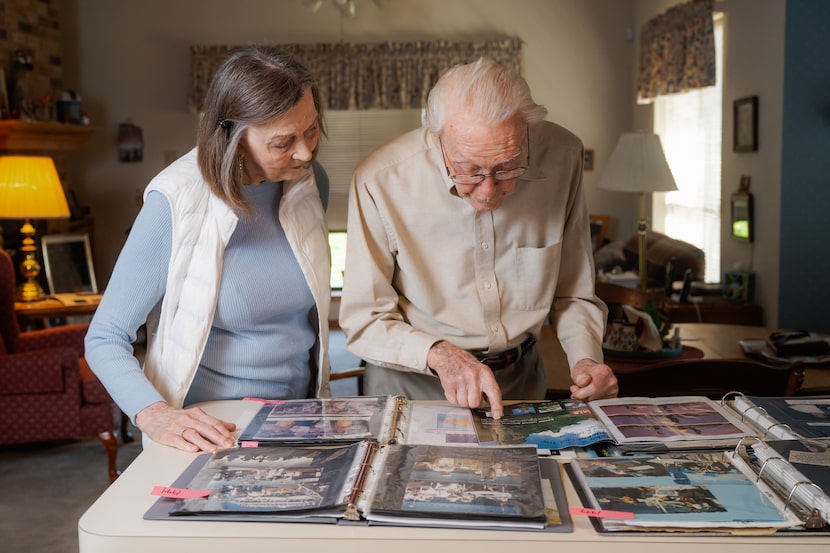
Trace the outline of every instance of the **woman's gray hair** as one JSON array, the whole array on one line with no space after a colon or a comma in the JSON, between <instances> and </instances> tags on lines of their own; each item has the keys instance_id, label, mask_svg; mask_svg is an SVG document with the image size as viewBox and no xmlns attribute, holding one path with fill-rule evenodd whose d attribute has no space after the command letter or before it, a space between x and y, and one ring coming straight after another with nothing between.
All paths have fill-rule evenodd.
<instances>
[{"instance_id":1,"label":"woman's gray hair","mask_svg":"<svg viewBox=\"0 0 830 553\"><path fill-rule=\"evenodd\" d=\"M517 115L529 124L543 120L548 113L545 107L534 102L527 82L514 70L483 57L472 63L455 66L442 75L429 93L426 117L426 125L431 132L437 136L441 136L449 116L459 110L463 110L474 115L487 124L497 124Z\"/></svg>"},{"instance_id":2,"label":"woman's gray hair","mask_svg":"<svg viewBox=\"0 0 830 553\"><path fill-rule=\"evenodd\" d=\"M261 124L283 115L298 104L306 91L311 90L314 104L319 115L321 132L324 134L319 90L310 71L291 54L272 46L247 46L232 51L217 70L206 93L196 135L198 163L201 172L213 192L239 214L249 213L249 207L241 192L240 160L238 151L240 140L250 126Z\"/></svg>"}]
</instances>

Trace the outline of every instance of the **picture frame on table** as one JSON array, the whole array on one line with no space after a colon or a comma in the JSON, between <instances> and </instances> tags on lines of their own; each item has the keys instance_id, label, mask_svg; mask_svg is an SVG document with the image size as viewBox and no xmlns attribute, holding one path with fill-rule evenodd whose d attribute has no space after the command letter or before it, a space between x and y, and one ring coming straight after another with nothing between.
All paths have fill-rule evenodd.
<instances>
[{"instance_id":1,"label":"picture frame on table","mask_svg":"<svg viewBox=\"0 0 830 553\"><path fill-rule=\"evenodd\" d=\"M753 152L758 150L758 96L750 96L735 100L733 108L734 125L733 134L733 151L738 152Z\"/></svg>"},{"instance_id":2,"label":"picture frame on table","mask_svg":"<svg viewBox=\"0 0 830 553\"><path fill-rule=\"evenodd\" d=\"M97 294L98 290L88 234L73 234L55 234L43 236L41 242L44 267L50 294L75 293L86 293Z\"/></svg>"}]
</instances>

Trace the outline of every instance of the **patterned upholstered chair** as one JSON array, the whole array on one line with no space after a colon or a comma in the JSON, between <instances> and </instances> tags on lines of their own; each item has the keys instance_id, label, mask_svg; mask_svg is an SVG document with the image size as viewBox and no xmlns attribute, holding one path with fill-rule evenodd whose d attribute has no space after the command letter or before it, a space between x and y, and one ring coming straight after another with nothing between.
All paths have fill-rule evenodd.
<instances>
[{"instance_id":1,"label":"patterned upholstered chair","mask_svg":"<svg viewBox=\"0 0 830 553\"><path fill-rule=\"evenodd\" d=\"M83 358L83 341L88 325L84 323L26 332L21 332L14 310L15 278L14 266L8 254L0 248L0 444L6 445L64 440L96 435L106 448L109 475L112 481L119 475L116 468L117 442L114 431L114 406L112 400L100 382L91 371Z\"/></svg>"}]
</instances>

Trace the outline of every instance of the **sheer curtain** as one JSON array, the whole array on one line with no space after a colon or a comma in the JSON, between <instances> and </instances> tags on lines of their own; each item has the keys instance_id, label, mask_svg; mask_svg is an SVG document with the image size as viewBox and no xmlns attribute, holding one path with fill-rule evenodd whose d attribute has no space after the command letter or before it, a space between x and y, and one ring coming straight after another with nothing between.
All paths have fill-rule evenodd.
<instances>
[{"instance_id":1,"label":"sheer curtain","mask_svg":"<svg viewBox=\"0 0 830 553\"><path fill-rule=\"evenodd\" d=\"M654 132L659 135L669 163L678 186L678 191L653 195L652 226L657 230L701 248L706 253L706 266L705 281L720 282L720 210L721 188L722 80L723 28L722 17L716 14L714 27L717 75L715 85L686 92L657 96L654 100Z\"/></svg>"}]
</instances>

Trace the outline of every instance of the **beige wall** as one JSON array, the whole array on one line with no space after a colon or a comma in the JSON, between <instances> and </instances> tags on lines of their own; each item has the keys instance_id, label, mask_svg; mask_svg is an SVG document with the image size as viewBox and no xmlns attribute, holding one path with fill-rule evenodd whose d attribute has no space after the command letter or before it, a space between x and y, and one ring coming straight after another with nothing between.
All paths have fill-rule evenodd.
<instances>
[{"instance_id":1,"label":"beige wall","mask_svg":"<svg viewBox=\"0 0 830 553\"><path fill-rule=\"evenodd\" d=\"M96 218L96 263L100 281L105 284L136 211L135 195L165 164L165 155L185 153L192 145L196 117L185 110L189 76L189 45L198 44L329 42L341 40L341 22L338 11L328 4L312 15L299 0L143 0L129 3L106 0L63 0L66 86L78 90L94 125L99 129L78 162L80 176L77 194L81 203L91 205ZM550 108L549 118L570 128L600 155L612 148L618 134L629 127L633 94L633 44L626 40L624 31L631 14L630 0L469 0L387 0L380 10L369 0L358 0L357 17L343 20L343 39L354 41L403 41L435 38L465 40L515 35L524 41L524 71L538 101ZM145 144L143 163L117 163L116 125L129 119L143 128ZM597 172L585 174L590 208L598 213L614 213L618 199L598 197L593 188Z\"/></svg>"},{"instance_id":2,"label":"beige wall","mask_svg":"<svg viewBox=\"0 0 830 553\"><path fill-rule=\"evenodd\" d=\"M312 15L299 0L145 0L130 3L107 0L63 0L64 86L79 91L97 132L74 168L78 199L93 208L96 219L96 261L100 284L105 285L136 211L135 195L164 166L167 156L184 154L192 145L196 116L186 111L190 44L222 44L357 41L404 41L435 38L465 40L515 35L524 41L524 69L537 101L549 107L549 118L573 130L596 155L596 171L585 173L585 186L590 211L612 215L610 237L629 237L636 225L637 199L595 190L598 174L621 132L651 128L651 109L634 104L638 32L641 24L679 0L386 0L382 10L369 0L358 0L357 16L343 20L329 3ZM778 289L780 168L784 15L786 3L781 0L730 0L718 3L728 16L724 91L723 212L726 231L729 197L742 174L751 174L756 195L757 242L752 246L733 242L724 231L722 270L738 262L751 263L759 275L756 296L764 308L767 325L777 324ZM760 152L747 154L731 152L732 100L757 93L761 97ZM129 119L144 129L145 147L143 163L117 163L116 125ZM628 40L626 29L633 30L634 40Z\"/></svg>"},{"instance_id":3,"label":"beige wall","mask_svg":"<svg viewBox=\"0 0 830 553\"><path fill-rule=\"evenodd\" d=\"M784 29L786 2L782 0L726 0L716 2L716 9L723 11L725 20L723 107L721 223L721 273L739 266L756 271L755 301L763 307L765 326L778 326L780 242L781 230L780 212L782 129L784 67ZM759 95L759 151L751 153L732 152L733 100L752 95ZM755 242L751 244L739 243L730 237L730 195L737 190L741 175L751 175L755 206ZM634 20L637 29L649 19L683 0L636 0ZM639 128L651 128L651 107L637 106L633 117Z\"/></svg>"}]
</instances>

